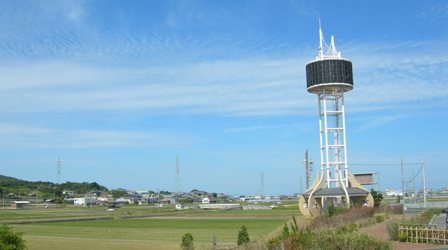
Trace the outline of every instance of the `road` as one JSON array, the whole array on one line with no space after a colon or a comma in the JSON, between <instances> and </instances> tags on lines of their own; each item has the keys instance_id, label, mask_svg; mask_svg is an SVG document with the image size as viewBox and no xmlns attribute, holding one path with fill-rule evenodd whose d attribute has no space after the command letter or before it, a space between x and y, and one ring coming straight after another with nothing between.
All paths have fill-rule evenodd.
<instances>
[{"instance_id":1,"label":"road","mask_svg":"<svg viewBox=\"0 0 448 250\"><path fill-rule=\"evenodd\" d=\"M447 228L447 224L446 221L447 215L444 213L438 215L437 216L434 221L432 225L435 226L437 226L437 228Z\"/></svg>"}]
</instances>

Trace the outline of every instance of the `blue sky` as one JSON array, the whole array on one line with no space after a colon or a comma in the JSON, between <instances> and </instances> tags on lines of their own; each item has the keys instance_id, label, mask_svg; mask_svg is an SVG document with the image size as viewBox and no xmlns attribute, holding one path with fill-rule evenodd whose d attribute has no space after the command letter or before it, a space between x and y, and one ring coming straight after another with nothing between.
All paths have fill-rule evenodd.
<instances>
[{"instance_id":1,"label":"blue sky","mask_svg":"<svg viewBox=\"0 0 448 250\"><path fill-rule=\"evenodd\" d=\"M319 161L317 97L306 92L305 64L316 56L318 44L318 18L322 19L325 38L335 35L337 49L353 62L355 89L346 94L348 157L353 172L380 172L380 188L400 188L400 157L406 162L425 162L429 187L441 187L448 184L446 171L448 108L448 1L145 1L9 1L1 0L0 15L0 174L30 180L57 181L56 163L59 156L62 162L62 181L95 181L110 188L127 188L141 190L175 190L175 156L180 158L180 189L186 191L196 188L233 194L256 194L260 187L260 173L264 172L265 194L290 194L300 191L300 178L304 180L303 153L308 148L312 159ZM418 170L418 166L406 166L405 179ZM415 186L422 186L419 178Z\"/></svg>"}]
</instances>

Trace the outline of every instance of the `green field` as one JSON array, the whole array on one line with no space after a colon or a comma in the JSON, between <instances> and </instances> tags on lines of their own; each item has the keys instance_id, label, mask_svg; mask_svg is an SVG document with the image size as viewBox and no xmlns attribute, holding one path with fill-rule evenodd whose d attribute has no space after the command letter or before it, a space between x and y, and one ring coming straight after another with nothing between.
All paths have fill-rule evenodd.
<instances>
[{"instance_id":1,"label":"green field","mask_svg":"<svg viewBox=\"0 0 448 250\"><path fill-rule=\"evenodd\" d=\"M100 220L76 221L24 224L13 224L15 231L23 232L29 249L179 249L182 236L186 233L191 233L194 238L196 249L210 249L214 234L218 248L236 246L237 234L242 225L246 226L252 241L260 240L279 228L294 215L298 215L297 207L290 207L271 210L252 210L248 211L238 210L221 211L207 210L190 210L176 211L171 208L158 209L149 207L124 207L110 213L106 213L104 208L56 208L49 210L32 209L28 210L0 211L0 223L5 220L12 221L21 221L51 218L84 218L107 215L114 219ZM123 216L134 216L146 216L142 218L123 218Z\"/></svg>"}]
</instances>

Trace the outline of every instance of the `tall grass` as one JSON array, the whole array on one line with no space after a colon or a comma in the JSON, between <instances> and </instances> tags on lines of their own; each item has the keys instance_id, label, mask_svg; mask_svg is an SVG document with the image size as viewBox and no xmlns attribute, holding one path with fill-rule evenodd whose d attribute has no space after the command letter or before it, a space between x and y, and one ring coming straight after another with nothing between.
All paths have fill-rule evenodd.
<instances>
[{"instance_id":1,"label":"tall grass","mask_svg":"<svg viewBox=\"0 0 448 250\"><path fill-rule=\"evenodd\" d=\"M312 220L310 224L309 229L318 229L322 227L333 227L338 226L342 224L349 224L361 219L371 218L375 212L375 208L363 207L357 208L352 208L348 210L344 210L344 211L331 217L327 216L323 216L317 217Z\"/></svg>"},{"instance_id":2,"label":"tall grass","mask_svg":"<svg viewBox=\"0 0 448 250\"><path fill-rule=\"evenodd\" d=\"M378 249L385 250L392 249L390 243L375 238L358 232L356 227L350 226L355 224L345 225L330 229L319 231L304 230L300 231L296 234L292 234L285 238L278 238L272 239L267 243L266 247L271 250L284 249L327 249L331 250L335 249Z\"/></svg>"},{"instance_id":3,"label":"tall grass","mask_svg":"<svg viewBox=\"0 0 448 250\"><path fill-rule=\"evenodd\" d=\"M398 221L394 221L387 223L387 227L389 236L390 239L396 241L406 241L406 235L402 234L400 234L399 229L399 224L412 224L421 225L422 227L426 227L430 222L434 215L441 213L443 211L440 209L435 209L434 208L426 210L417 216L407 220Z\"/></svg>"}]
</instances>

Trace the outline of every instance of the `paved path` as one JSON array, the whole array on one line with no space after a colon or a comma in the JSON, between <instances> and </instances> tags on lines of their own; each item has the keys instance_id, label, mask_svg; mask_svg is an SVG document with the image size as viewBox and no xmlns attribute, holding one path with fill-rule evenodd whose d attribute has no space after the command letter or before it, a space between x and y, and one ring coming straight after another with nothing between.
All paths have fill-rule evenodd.
<instances>
[{"instance_id":1,"label":"paved path","mask_svg":"<svg viewBox=\"0 0 448 250\"><path fill-rule=\"evenodd\" d=\"M435 226L437 226L437 228L442 228L440 229L447 228L447 224L446 221L447 215L444 213L437 215L432 225Z\"/></svg>"}]
</instances>

